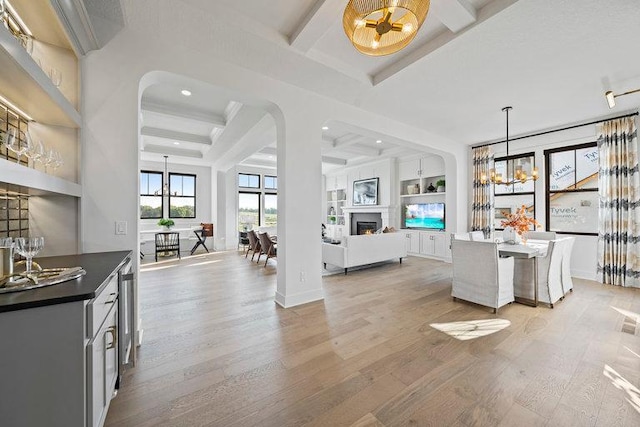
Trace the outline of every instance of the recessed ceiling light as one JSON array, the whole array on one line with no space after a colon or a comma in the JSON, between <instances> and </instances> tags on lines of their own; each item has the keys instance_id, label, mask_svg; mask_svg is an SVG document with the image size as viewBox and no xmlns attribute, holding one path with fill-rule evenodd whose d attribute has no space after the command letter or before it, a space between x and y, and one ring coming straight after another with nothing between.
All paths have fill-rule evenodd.
<instances>
[{"instance_id":1,"label":"recessed ceiling light","mask_svg":"<svg viewBox=\"0 0 640 427\"><path fill-rule=\"evenodd\" d=\"M382 140L376 140L377 145L378 144L381 144L382 142Z\"/></svg>"},{"instance_id":2,"label":"recessed ceiling light","mask_svg":"<svg viewBox=\"0 0 640 427\"><path fill-rule=\"evenodd\" d=\"M192 95L191 91L184 89L182 91L181 89L181 94L185 96L190 96Z\"/></svg>"},{"instance_id":3,"label":"recessed ceiling light","mask_svg":"<svg viewBox=\"0 0 640 427\"><path fill-rule=\"evenodd\" d=\"M176 145L180 145L180 142L175 142L172 144Z\"/></svg>"},{"instance_id":4,"label":"recessed ceiling light","mask_svg":"<svg viewBox=\"0 0 640 427\"><path fill-rule=\"evenodd\" d=\"M329 130L329 127L328 126L324 126L323 125L322 130Z\"/></svg>"},{"instance_id":5,"label":"recessed ceiling light","mask_svg":"<svg viewBox=\"0 0 640 427\"><path fill-rule=\"evenodd\" d=\"M274 157L275 156L271 155L270 154L269 159L274 159Z\"/></svg>"}]
</instances>

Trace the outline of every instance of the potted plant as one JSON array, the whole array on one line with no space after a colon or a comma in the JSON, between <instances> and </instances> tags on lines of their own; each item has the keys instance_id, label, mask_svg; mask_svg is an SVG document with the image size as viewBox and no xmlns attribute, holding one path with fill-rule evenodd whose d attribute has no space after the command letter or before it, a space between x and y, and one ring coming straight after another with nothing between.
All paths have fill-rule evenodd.
<instances>
[{"instance_id":1,"label":"potted plant","mask_svg":"<svg viewBox=\"0 0 640 427\"><path fill-rule=\"evenodd\" d=\"M445 190L445 180L443 179L441 179L436 182L437 192L444 192Z\"/></svg>"},{"instance_id":2,"label":"potted plant","mask_svg":"<svg viewBox=\"0 0 640 427\"><path fill-rule=\"evenodd\" d=\"M329 223L331 224L335 224L336 222L336 216L329 216Z\"/></svg>"},{"instance_id":3,"label":"potted plant","mask_svg":"<svg viewBox=\"0 0 640 427\"><path fill-rule=\"evenodd\" d=\"M163 227L163 229L168 230L170 230L173 225L174 227L175 223L172 219L167 219L163 218L159 220L157 224Z\"/></svg>"}]
</instances>

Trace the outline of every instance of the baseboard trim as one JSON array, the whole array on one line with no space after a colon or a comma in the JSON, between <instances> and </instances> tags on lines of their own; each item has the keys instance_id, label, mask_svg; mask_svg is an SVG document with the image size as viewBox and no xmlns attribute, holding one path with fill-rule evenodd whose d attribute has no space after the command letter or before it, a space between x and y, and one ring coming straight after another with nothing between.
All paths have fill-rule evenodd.
<instances>
[{"instance_id":1,"label":"baseboard trim","mask_svg":"<svg viewBox=\"0 0 640 427\"><path fill-rule=\"evenodd\" d=\"M325 299L324 298L323 289L319 289L311 291L285 296L278 292L275 293L275 297L274 299L277 304L284 308L289 308Z\"/></svg>"},{"instance_id":2,"label":"baseboard trim","mask_svg":"<svg viewBox=\"0 0 640 427\"><path fill-rule=\"evenodd\" d=\"M578 270L572 269L571 273L572 277L574 277L587 280L597 281L597 274L592 271L584 270Z\"/></svg>"}]
</instances>

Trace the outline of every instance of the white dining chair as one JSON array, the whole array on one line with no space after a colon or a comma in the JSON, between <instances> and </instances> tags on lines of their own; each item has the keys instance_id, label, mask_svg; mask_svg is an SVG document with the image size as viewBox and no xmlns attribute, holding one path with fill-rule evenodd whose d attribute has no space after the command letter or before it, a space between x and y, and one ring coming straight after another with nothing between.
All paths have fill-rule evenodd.
<instances>
[{"instance_id":1,"label":"white dining chair","mask_svg":"<svg viewBox=\"0 0 640 427\"><path fill-rule=\"evenodd\" d=\"M472 231L468 233L471 241L483 241L485 240L485 236L483 231Z\"/></svg>"},{"instance_id":2,"label":"white dining chair","mask_svg":"<svg viewBox=\"0 0 640 427\"><path fill-rule=\"evenodd\" d=\"M552 309L555 303L564 297L562 285L562 261L564 248L566 243L566 239L557 239L550 241L545 255L537 257L538 297L538 302L548 303ZM525 298L529 300L534 300L534 294L535 290L533 265L535 265L534 258L530 259L517 259L515 263L514 276L514 296L520 298Z\"/></svg>"},{"instance_id":3,"label":"white dining chair","mask_svg":"<svg viewBox=\"0 0 640 427\"><path fill-rule=\"evenodd\" d=\"M564 239L566 242L564 248L562 262L562 286L564 295L570 292L573 292L573 283L570 270L572 250L576 239L575 237L568 237Z\"/></svg>"},{"instance_id":4,"label":"white dining chair","mask_svg":"<svg viewBox=\"0 0 640 427\"><path fill-rule=\"evenodd\" d=\"M526 234L527 239L538 240L555 240L557 237L556 232L552 231L531 231Z\"/></svg>"},{"instance_id":5,"label":"white dining chair","mask_svg":"<svg viewBox=\"0 0 640 427\"><path fill-rule=\"evenodd\" d=\"M500 258L498 252L498 244L491 242L479 242L454 239L452 243L452 262L453 266L452 295L454 300L459 299L490 307L497 313L499 308L514 301L514 289L513 285L514 261L512 257Z\"/></svg>"}]
</instances>

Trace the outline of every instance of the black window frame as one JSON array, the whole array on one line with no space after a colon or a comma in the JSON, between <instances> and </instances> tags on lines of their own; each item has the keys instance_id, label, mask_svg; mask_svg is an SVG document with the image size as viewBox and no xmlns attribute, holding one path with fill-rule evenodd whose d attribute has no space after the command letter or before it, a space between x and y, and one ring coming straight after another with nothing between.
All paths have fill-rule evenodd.
<instances>
[{"instance_id":1,"label":"black window frame","mask_svg":"<svg viewBox=\"0 0 640 427\"><path fill-rule=\"evenodd\" d=\"M260 174L256 174L244 173L240 172L239 174L238 172L238 188L257 189L261 189L261 178L262 178ZM257 181L258 185L257 187L245 186L241 186L240 183L240 177L241 175L248 176L252 176L257 177Z\"/></svg>"},{"instance_id":2,"label":"black window frame","mask_svg":"<svg viewBox=\"0 0 640 427\"><path fill-rule=\"evenodd\" d=\"M264 184L263 182L264 190L270 193L277 192L278 188L277 180L277 176L272 175L268 175L263 175ZM267 187L266 180L268 178L273 178L275 181L275 187Z\"/></svg>"},{"instance_id":3,"label":"black window frame","mask_svg":"<svg viewBox=\"0 0 640 427\"><path fill-rule=\"evenodd\" d=\"M500 197L523 196L533 196L533 215L534 221L536 218L536 199L535 180L534 182L533 191L529 192L516 192L496 194L495 189L495 185L505 185L503 184L493 184L494 210L496 205L495 199ZM535 168L535 152L527 152L529 153L518 154L500 157L494 159L494 163L504 161L514 161L520 158L532 158L532 168ZM494 230L499 231L505 230L502 228L495 227ZM494 214L494 224L495 222L495 212ZM507 168L508 171L508 165Z\"/></svg>"},{"instance_id":4,"label":"black window frame","mask_svg":"<svg viewBox=\"0 0 640 427\"><path fill-rule=\"evenodd\" d=\"M159 197L161 201L161 205L160 216L156 217L144 217L140 216L140 220L151 219L159 219L163 218L164 210L164 198L162 194L162 184L164 181L164 173L162 172L150 170L141 170L140 172L141 176L143 173L156 175L160 175L161 181L160 194L143 194L140 192L139 196L141 201L141 197ZM147 185L147 191L149 191L149 185ZM149 180L146 181L149 182Z\"/></svg>"},{"instance_id":5,"label":"black window frame","mask_svg":"<svg viewBox=\"0 0 640 427\"><path fill-rule=\"evenodd\" d=\"M168 181L169 188L168 207L168 217L178 219L192 219L196 218L197 214L197 177L195 174L191 174L174 172L169 172ZM173 195L171 189L171 176L192 177L194 181L194 196ZM193 199L193 205L194 209L193 216L171 216L171 198Z\"/></svg>"},{"instance_id":6,"label":"black window frame","mask_svg":"<svg viewBox=\"0 0 640 427\"><path fill-rule=\"evenodd\" d=\"M593 142L584 143L570 146L566 146L545 150L544 149L545 163L545 230L550 232L550 198L552 194L563 193L599 192L599 186L593 188L556 190L552 191L550 188L550 182L549 175L551 172L550 161L551 163L551 155L559 152L572 151L574 152L574 187L577 183L577 162L575 157L578 150L586 148L597 147L597 141L591 141ZM598 236L597 230L592 233L580 232L560 231L554 230L555 234L568 235L591 236Z\"/></svg>"},{"instance_id":7,"label":"black window frame","mask_svg":"<svg viewBox=\"0 0 640 427\"><path fill-rule=\"evenodd\" d=\"M263 192L249 191L238 191L238 194L249 194L256 195L258 200L258 227L261 227L263 222L263 209L262 211L263 203ZM238 215L238 227L240 227L240 215L239 198L238 203L237 209Z\"/></svg>"}]
</instances>

